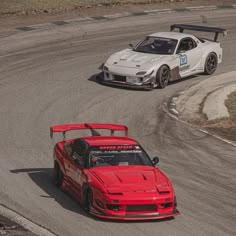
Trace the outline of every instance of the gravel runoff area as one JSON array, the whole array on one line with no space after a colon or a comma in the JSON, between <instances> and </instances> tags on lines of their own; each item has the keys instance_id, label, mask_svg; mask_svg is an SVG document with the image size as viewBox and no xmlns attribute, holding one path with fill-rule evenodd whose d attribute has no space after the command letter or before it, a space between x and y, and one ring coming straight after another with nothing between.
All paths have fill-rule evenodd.
<instances>
[{"instance_id":1,"label":"gravel runoff area","mask_svg":"<svg viewBox=\"0 0 236 236\"><path fill-rule=\"evenodd\" d=\"M180 119L188 122L201 128L203 128L215 134L222 136L222 137L235 142L236 140L236 71L234 71L214 76L209 78L191 87L187 90L181 93L176 97L172 99L172 103L176 107L173 109Z\"/></svg>"},{"instance_id":2,"label":"gravel runoff area","mask_svg":"<svg viewBox=\"0 0 236 236\"><path fill-rule=\"evenodd\" d=\"M69 15L73 15L75 14L79 15L100 14L106 14L107 11L114 13L121 11L137 11L154 9L163 8L171 8L180 9L184 7L191 6L205 6L216 5L224 7L231 5L236 4L236 0L39 0L0 0L0 16L23 15L33 15L42 14L44 15L61 13L63 12Z\"/></svg>"}]
</instances>

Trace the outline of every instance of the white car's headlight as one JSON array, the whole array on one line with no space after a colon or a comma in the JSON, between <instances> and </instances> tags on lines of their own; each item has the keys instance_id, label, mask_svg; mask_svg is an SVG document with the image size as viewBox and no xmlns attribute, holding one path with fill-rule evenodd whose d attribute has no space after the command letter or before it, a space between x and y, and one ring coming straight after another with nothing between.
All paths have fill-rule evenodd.
<instances>
[{"instance_id":1,"label":"white car's headlight","mask_svg":"<svg viewBox=\"0 0 236 236\"><path fill-rule=\"evenodd\" d=\"M154 71L153 69L150 73L146 74L148 72L146 71L141 71L136 73L137 76L144 76L144 78L147 77L151 76Z\"/></svg>"},{"instance_id":2,"label":"white car's headlight","mask_svg":"<svg viewBox=\"0 0 236 236\"><path fill-rule=\"evenodd\" d=\"M144 74L144 78L149 77L153 74L154 70L151 71L151 72L145 75Z\"/></svg>"},{"instance_id":3,"label":"white car's headlight","mask_svg":"<svg viewBox=\"0 0 236 236\"><path fill-rule=\"evenodd\" d=\"M139 71L141 72L137 72L136 75L139 76L145 75L147 72L145 71Z\"/></svg>"}]
</instances>

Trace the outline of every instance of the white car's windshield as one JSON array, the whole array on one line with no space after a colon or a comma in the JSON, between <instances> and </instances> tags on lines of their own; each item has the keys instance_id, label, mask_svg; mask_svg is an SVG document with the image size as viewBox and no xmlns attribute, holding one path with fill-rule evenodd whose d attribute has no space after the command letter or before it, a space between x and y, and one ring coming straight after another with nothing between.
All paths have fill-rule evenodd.
<instances>
[{"instance_id":1,"label":"white car's windshield","mask_svg":"<svg viewBox=\"0 0 236 236\"><path fill-rule=\"evenodd\" d=\"M143 165L152 166L152 162L151 161L145 152L137 145L121 145L117 146L112 145L114 146L108 146L92 147L89 154L90 164L90 168L92 167L107 166L119 166L138 165Z\"/></svg>"},{"instance_id":2,"label":"white car's windshield","mask_svg":"<svg viewBox=\"0 0 236 236\"><path fill-rule=\"evenodd\" d=\"M135 48L133 50L138 52L156 54L165 54L169 55L174 53L178 40L174 39L158 37L148 37L143 41Z\"/></svg>"}]
</instances>

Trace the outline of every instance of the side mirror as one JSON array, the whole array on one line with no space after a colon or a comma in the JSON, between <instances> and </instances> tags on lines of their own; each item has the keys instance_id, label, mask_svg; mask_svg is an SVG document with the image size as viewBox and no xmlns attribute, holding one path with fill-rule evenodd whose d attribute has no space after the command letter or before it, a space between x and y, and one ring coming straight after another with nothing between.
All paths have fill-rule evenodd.
<instances>
[{"instance_id":1,"label":"side mirror","mask_svg":"<svg viewBox=\"0 0 236 236\"><path fill-rule=\"evenodd\" d=\"M159 157L154 157L152 160L153 165L154 165L158 164L160 160Z\"/></svg>"},{"instance_id":2,"label":"side mirror","mask_svg":"<svg viewBox=\"0 0 236 236\"><path fill-rule=\"evenodd\" d=\"M133 49L134 48L133 44L129 44L129 46Z\"/></svg>"}]
</instances>

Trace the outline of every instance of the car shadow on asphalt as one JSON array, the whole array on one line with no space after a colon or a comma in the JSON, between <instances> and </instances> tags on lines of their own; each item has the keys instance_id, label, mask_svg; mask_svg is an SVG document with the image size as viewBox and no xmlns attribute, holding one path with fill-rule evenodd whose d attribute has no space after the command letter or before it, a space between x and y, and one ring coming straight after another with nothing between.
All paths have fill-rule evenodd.
<instances>
[{"instance_id":1,"label":"car shadow on asphalt","mask_svg":"<svg viewBox=\"0 0 236 236\"><path fill-rule=\"evenodd\" d=\"M24 169L18 169L10 170L11 173L18 174L23 173L27 173L28 175L34 183L40 187L46 194L40 196L44 198L52 198L56 201L64 208L71 211L87 217L89 216L80 206L78 202L69 195L66 193L62 191L57 187L54 185L53 180L53 169L51 168L26 168Z\"/></svg>"},{"instance_id":2,"label":"car shadow on asphalt","mask_svg":"<svg viewBox=\"0 0 236 236\"><path fill-rule=\"evenodd\" d=\"M138 86L134 88L135 87L127 87L123 85L111 84L107 84L103 83L102 77L101 77L102 72L95 74L91 76L88 80L96 83L102 86L109 87L117 89L133 91L143 91L148 92L158 90L161 88L154 89L150 88L146 88L138 87ZM186 78L180 79L174 81L170 81L168 84L168 86L171 86L179 83L182 82L196 78L201 78L199 77L203 75L201 74L197 74L199 75L193 75Z\"/></svg>"},{"instance_id":3,"label":"car shadow on asphalt","mask_svg":"<svg viewBox=\"0 0 236 236\"><path fill-rule=\"evenodd\" d=\"M54 185L53 180L53 169L51 168L26 168L22 169L18 169L10 170L10 172L14 174L27 173L28 175L34 183L40 187L46 194L47 195L40 195L41 197L48 198L52 198L57 202L64 208L68 210L89 218L96 221L106 222L119 223L143 223L158 222L169 221L174 219L174 217L166 218L167 219L144 220L140 220L130 221L122 220L104 219L91 215L85 212L76 200L66 193L61 191L59 188Z\"/></svg>"}]
</instances>

